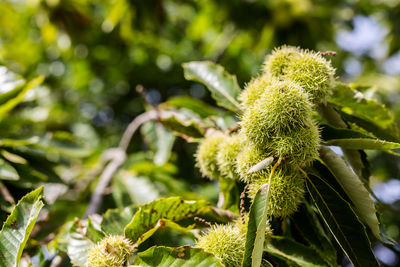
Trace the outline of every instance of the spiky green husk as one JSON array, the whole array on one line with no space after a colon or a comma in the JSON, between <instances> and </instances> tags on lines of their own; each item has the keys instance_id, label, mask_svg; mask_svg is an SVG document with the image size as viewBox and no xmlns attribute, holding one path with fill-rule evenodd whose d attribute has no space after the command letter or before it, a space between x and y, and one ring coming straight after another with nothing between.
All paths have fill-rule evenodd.
<instances>
[{"instance_id":1,"label":"spiky green husk","mask_svg":"<svg viewBox=\"0 0 400 267\"><path fill-rule=\"evenodd\" d=\"M308 95L297 84L290 81L274 81L271 85L267 87L267 91L256 101L252 107L246 110L242 118L241 124L243 133L253 142L261 148L265 148L273 136L278 136L287 134L297 127L304 127L308 122L311 116L312 110L312 105L308 98Z\"/></svg>"},{"instance_id":2,"label":"spiky green husk","mask_svg":"<svg viewBox=\"0 0 400 267\"><path fill-rule=\"evenodd\" d=\"M227 267L236 267L240 266L244 256L245 247L246 233L240 228L233 225L214 225L199 238L196 244L197 247L199 247L212 254L218 259Z\"/></svg>"},{"instance_id":3,"label":"spiky green husk","mask_svg":"<svg viewBox=\"0 0 400 267\"><path fill-rule=\"evenodd\" d=\"M304 178L298 170L292 168L280 167L274 172L269 193L268 210L270 214L276 217L280 217L285 218L293 214L297 209L299 204L302 202L305 190L304 189ZM268 179L259 179L254 181L250 184L247 192L249 197L253 200L260 186L268 182Z\"/></svg>"},{"instance_id":4,"label":"spiky green husk","mask_svg":"<svg viewBox=\"0 0 400 267\"><path fill-rule=\"evenodd\" d=\"M199 145L196 154L196 166L200 168L202 175L207 177L211 179L218 179L221 175L218 168L216 157L219 150L219 145L225 140L226 136L218 132L204 138Z\"/></svg>"},{"instance_id":5,"label":"spiky green husk","mask_svg":"<svg viewBox=\"0 0 400 267\"><path fill-rule=\"evenodd\" d=\"M241 151L244 143L243 136L239 134L235 134L225 138L223 142L219 146L219 150L216 157L219 170L222 176L225 177L238 180L239 179L239 175L237 171L236 164L236 159L238 155Z\"/></svg>"},{"instance_id":6,"label":"spiky green husk","mask_svg":"<svg viewBox=\"0 0 400 267\"><path fill-rule=\"evenodd\" d=\"M263 69L264 73L274 76L278 77L285 73L284 72L284 71L289 64L293 57L299 54L301 51L298 47L289 46L285 46L285 45L275 49L274 50L271 55L266 56L264 63Z\"/></svg>"},{"instance_id":7,"label":"spiky green husk","mask_svg":"<svg viewBox=\"0 0 400 267\"><path fill-rule=\"evenodd\" d=\"M247 234L248 225L249 217L247 213L245 213L243 219L241 218L234 221L235 226L239 228L239 231L244 233ZM270 238L273 233L271 227L269 223L269 221L267 221L265 232L265 242L263 243L267 244L269 242ZM243 224L243 220L244 218L244 222Z\"/></svg>"},{"instance_id":8,"label":"spiky green husk","mask_svg":"<svg viewBox=\"0 0 400 267\"><path fill-rule=\"evenodd\" d=\"M256 172L248 173L251 167L270 156L270 155L261 149L250 142L245 145L242 150L238 155L236 161L237 171L239 174L240 181L241 180L248 183L254 180L261 179L265 178L267 174L265 169Z\"/></svg>"},{"instance_id":9,"label":"spiky green husk","mask_svg":"<svg viewBox=\"0 0 400 267\"><path fill-rule=\"evenodd\" d=\"M134 251L134 247L131 242L127 239L121 236L108 236L103 239L97 244L91 248L88 254L86 267L116 267L125 266L130 256Z\"/></svg>"},{"instance_id":10,"label":"spiky green husk","mask_svg":"<svg viewBox=\"0 0 400 267\"><path fill-rule=\"evenodd\" d=\"M331 93L331 89L334 82L335 69L332 66L330 61L325 59L320 53L308 50L304 50L296 47L286 46L282 46L282 47L275 49L272 54L266 57L263 69L265 73L276 77L282 80L291 80L299 84L304 90L310 94L310 99L313 103L317 104L326 102Z\"/></svg>"},{"instance_id":11,"label":"spiky green husk","mask_svg":"<svg viewBox=\"0 0 400 267\"><path fill-rule=\"evenodd\" d=\"M286 162L298 165L302 167L309 165L312 161L318 158L318 152L320 141L319 130L317 125L310 119L305 127L297 127L290 132L286 134L273 137L269 143L267 149L272 153L274 157L279 158L284 158Z\"/></svg>"},{"instance_id":12,"label":"spiky green husk","mask_svg":"<svg viewBox=\"0 0 400 267\"><path fill-rule=\"evenodd\" d=\"M272 81L272 77L270 75L264 74L262 75L257 77L253 79L247 84L246 85L244 89L241 93L238 98L241 102L242 109L245 110L253 105L256 100L260 98L262 94L266 91L266 87L270 85Z\"/></svg>"},{"instance_id":13,"label":"spiky green husk","mask_svg":"<svg viewBox=\"0 0 400 267\"><path fill-rule=\"evenodd\" d=\"M307 50L303 50L303 52L292 58L284 72L284 77L296 82L307 92L310 94L312 102L316 104L321 103L325 103L330 96L334 80L335 69L331 66L331 62L327 60L319 53Z\"/></svg>"},{"instance_id":14,"label":"spiky green husk","mask_svg":"<svg viewBox=\"0 0 400 267\"><path fill-rule=\"evenodd\" d=\"M237 267L241 266L245 250L246 236L248 224L248 216L246 213L244 216L245 223L242 222L241 218L228 225L215 225L201 235L195 245L199 247L212 254L218 259L227 267ZM273 233L268 222L267 224L265 235L265 243L267 243ZM260 266L268 266L263 264Z\"/></svg>"}]
</instances>

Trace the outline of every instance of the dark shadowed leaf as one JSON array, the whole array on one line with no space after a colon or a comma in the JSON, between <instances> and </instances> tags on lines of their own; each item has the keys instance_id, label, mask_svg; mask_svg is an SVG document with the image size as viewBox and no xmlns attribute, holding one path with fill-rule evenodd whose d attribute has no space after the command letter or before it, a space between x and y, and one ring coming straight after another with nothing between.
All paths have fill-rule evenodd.
<instances>
[{"instance_id":1,"label":"dark shadowed leaf","mask_svg":"<svg viewBox=\"0 0 400 267\"><path fill-rule=\"evenodd\" d=\"M292 264L294 263L300 266L305 267L319 267L326 266L326 264L320 257L316 252L316 251L297 242L288 238L276 236L272 236L267 245L265 251L275 256L285 260Z\"/></svg>"},{"instance_id":2,"label":"dark shadowed leaf","mask_svg":"<svg viewBox=\"0 0 400 267\"><path fill-rule=\"evenodd\" d=\"M292 216L293 220L291 221L296 229L299 233L305 240L308 244L329 266L333 267L337 266L337 255L336 250L328 236L331 237L329 233L327 233L321 224L319 218L317 218L317 215L308 202L304 201L303 205L301 205L298 211ZM311 224L314 227L310 227Z\"/></svg>"},{"instance_id":3,"label":"dark shadowed leaf","mask_svg":"<svg viewBox=\"0 0 400 267\"><path fill-rule=\"evenodd\" d=\"M324 221L340 246L348 257L352 264L357 267L370 266L379 266L375 258L371 248L371 245L366 233L365 228L360 222L348 202L341 198L337 192L325 182L319 178L313 175L306 176L306 185L309 192Z\"/></svg>"},{"instance_id":4,"label":"dark shadowed leaf","mask_svg":"<svg viewBox=\"0 0 400 267\"><path fill-rule=\"evenodd\" d=\"M376 215L376 211L375 206L373 201L370 197L369 193L362 182L356 174L347 166L345 161L338 155L326 146L321 146L320 152L321 158L331 172L342 187L354 205L356 212L361 219L369 226L373 233L377 238L380 238L379 222Z\"/></svg>"}]
</instances>

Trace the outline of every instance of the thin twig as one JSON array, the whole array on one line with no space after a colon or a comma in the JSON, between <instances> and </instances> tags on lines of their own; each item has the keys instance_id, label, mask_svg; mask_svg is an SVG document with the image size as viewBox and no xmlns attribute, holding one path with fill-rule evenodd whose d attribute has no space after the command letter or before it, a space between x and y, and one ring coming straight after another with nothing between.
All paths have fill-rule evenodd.
<instances>
[{"instance_id":1,"label":"thin twig","mask_svg":"<svg viewBox=\"0 0 400 267\"><path fill-rule=\"evenodd\" d=\"M319 53L323 56L329 55L330 56L336 56L337 54L337 52L333 51L327 51L323 52L321 52Z\"/></svg>"},{"instance_id":2,"label":"thin twig","mask_svg":"<svg viewBox=\"0 0 400 267\"><path fill-rule=\"evenodd\" d=\"M12 204L15 204L15 200L14 199L10 193L5 185L1 182L0 183L0 192L4 199L8 202Z\"/></svg>"},{"instance_id":3,"label":"thin twig","mask_svg":"<svg viewBox=\"0 0 400 267\"><path fill-rule=\"evenodd\" d=\"M202 218L198 217L194 217L194 221L207 225L209 227L211 227L211 223Z\"/></svg>"},{"instance_id":4,"label":"thin twig","mask_svg":"<svg viewBox=\"0 0 400 267\"><path fill-rule=\"evenodd\" d=\"M88 216L93 214L97 212L101 205L104 191L111 181L112 178L126 159L126 152L134 134L139 128L144 123L149 121L173 116L179 117L183 116L173 111L159 110L156 106L154 109L147 112L141 114L134 119L128 126L124 132L118 147L114 148L108 149L104 152L103 161L104 163L104 158L111 159L104 169L99 179L99 181L91 197L90 203L88 208L83 218L87 218Z\"/></svg>"},{"instance_id":5,"label":"thin twig","mask_svg":"<svg viewBox=\"0 0 400 267\"><path fill-rule=\"evenodd\" d=\"M153 110L143 113L135 118L128 126L125 131L122 137L120 142L119 147L125 151L126 151L128 147L133 135L142 124L148 121L158 118L158 114L159 112L155 110Z\"/></svg>"},{"instance_id":6,"label":"thin twig","mask_svg":"<svg viewBox=\"0 0 400 267\"><path fill-rule=\"evenodd\" d=\"M247 183L242 192L240 196L240 216L242 220L242 223L245 224L245 218L244 216L245 210L244 203L245 205L244 201L246 194L247 189L249 185L249 183Z\"/></svg>"},{"instance_id":7,"label":"thin twig","mask_svg":"<svg viewBox=\"0 0 400 267\"><path fill-rule=\"evenodd\" d=\"M91 197L90 203L88 208L83 218L87 218L88 216L93 214L97 212L101 205L104 191L111 181L112 178L119 168L126 160L126 151L132 138L134 134L142 124L148 121L153 120L158 118L160 113L159 111L152 110L142 114L138 116L129 124L124 133L122 137L118 148L114 148L106 150L105 155L106 159L113 158L106 166L103 171L99 179L99 181ZM167 111L165 115L170 115Z\"/></svg>"},{"instance_id":8,"label":"thin twig","mask_svg":"<svg viewBox=\"0 0 400 267\"><path fill-rule=\"evenodd\" d=\"M87 218L88 216L93 214L97 212L102 202L103 194L104 191L110 182L113 176L124 162L126 158L126 152L121 149L116 151L114 159L106 166L104 170L99 179L99 181L92 195L89 206L83 218Z\"/></svg>"}]
</instances>

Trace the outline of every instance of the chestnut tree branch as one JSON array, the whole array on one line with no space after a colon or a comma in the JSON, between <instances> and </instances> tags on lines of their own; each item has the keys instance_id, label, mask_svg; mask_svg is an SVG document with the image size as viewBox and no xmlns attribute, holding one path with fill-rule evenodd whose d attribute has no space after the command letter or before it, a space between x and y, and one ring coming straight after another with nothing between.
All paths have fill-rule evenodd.
<instances>
[{"instance_id":1,"label":"chestnut tree branch","mask_svg":"<svg viewBox=\"0 0 400 267\"><path fill-rule=\"evenodd\" d=\"M102 158L102 162L108 162L100 176L99 180L93 193L88 207L83 217L84 219L93 214L97 213L101 205L103 197L104 192L107 187L110 183L114 175L124 163L126 159L126 152L133 136L138 129L139 129L141 125L149 121L159 119L157 118L174 116L178 117L182 115L172 111L159 110L156 108L149 111L141 114L134 119L128 126L123 134L118 147L108 149L103 153Z\"/></svg>"}]
</instances>

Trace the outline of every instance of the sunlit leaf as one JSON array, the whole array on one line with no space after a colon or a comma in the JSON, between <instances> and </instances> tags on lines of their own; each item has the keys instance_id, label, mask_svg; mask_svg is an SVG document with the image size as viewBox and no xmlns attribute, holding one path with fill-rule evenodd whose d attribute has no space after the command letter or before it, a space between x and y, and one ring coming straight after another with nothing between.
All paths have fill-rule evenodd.
<instances>
[{"instance_id":1,"label":"sunlit leaf","mask_svg":"<svg viewBox=\"0 0 400 267\"><path fill-rule=\"evenodd\" d=\"M172 197L170 198L163 198L141 206L134 216L129 224L124 228L125 236L135 242L146 232L150 229L156 226L159 219L167 219L176 222L183 219L204 214L211 211L211 206L205 201L186 201L179 197Z\"/></svg>"},{"instance_id":2,"label":"sunlit leaf","mask_svg":"<svg viewBox=\"0 0 400 267\"><path fill-rule=\"evenodd\" d=\"M395 136L397 136L398 132L397 126L394 119L393 115L387 110L385 106L380 104L375 100L365 98L361 92L357 90L357 86L348 86L339 82L334 90L334 93L329 102L333 104L339 108L341 112L345 113L354 117L360 118L367 121Z\"/></svg>"},{"instance_id":3,"label":"sunlit leaf","mask_svg":"<svg viewBox=\"0 0 400 267\"><path fill-rule=\"evenodd\" d=\"M149 238L159 230L164 229L168 229L172 230L176 232L180 232L187 236L190 236L194 241L195 237L194 234L190 232L189 231L191 227L186 228L179 225L167 219L160 219L155 225L155 226L148 231L141 235L138 240L138 241L134 244L139 245L145 241Z\"/></svg>"},{"instance_id":4,"label":"sunlit leaf","mask_svg":"<svg viewBox=\"0 0 400 267\"><path fill-rule=\"evenodd\" d=\"M192 80L203 83L211 91L212 95L219 105L228 109L235 112L240 111L240 106L238 102L237 98L241 91L241 89L237 82L236 77L226 72L223 67L214 63L207 61L200 61L196 62L189 62L183 64L185 78L188 80Z\"/></svg>"},{"instance_id":5,"label":"sunlit leaf","mask_svg":"<svg viewBox=\"0 0 400 267\"><path fill-rule=\"evenodd\" d=\"M199 122L191 119L188 119L175 116L171 116L167 117L164 117L160 118L160 122L167 128L174 132L176 134L184 138L200 138L204 136L204 132L205 132L203 127L199 125Z\"/></svg>"},{"instance_id":6,"label":"sunlit leaf","mask_svg":"<svg viewBox=\"0 0 400 267\"><path fill-rule=\"evenodd\" d=\"M361 149L381 150L385 150L400 149L400 142L392 142L379 139L361 132L349 129L342 129L336 128L326 125L322 126L322 137L326 142L329 145L339 146L346 149L363 150Z\"/></svg>"},{"instance_id":7,"label":"sunlit leaf","mask_svg":"<svg viewBox=\"0 0 400 267\"><path fill-rule=\"evenodd\" d=\"M266 229L268 221L268 201L269 187L262 186L256 195L250 208L249 217L248 227L246 237L246 241L244 258L242 263L242 267L259 267L262 261L262 255L264 250L265 234Z\"/></svg>"},{"instance_id":8,"label":"sunlit leaf","mask_svg":"<svg viewBox=\"0 0 400 267\"><path fill-rule=\"evenodd\" d=\"M11 180L15 181L19 179L20 178L18 173L14 167L6 161L0 158L0 180Z\"/></svg>"},{"instance_id":9,"label":"sunlit leaf","mask_svg":"<svg viewBox=\"0 0 400 267\"><path fill-rule=\"evenodd\" d=\"M25 85L24 89L19 92L18 95L8 101L0 106L0 120L2 120L6 114L8 112L14 108L17 105L22 102L27 92L31 89L42 83L44 79L45 78L41 76L32 80Z\"/></svg>"},{"instance_id":10,"label":"sunlit leaf","mask_svg":"<svg viewBox=\"0 0 400 267\"><path fill-rule=\"evenodd\" d=\"M220 178L219 180L220 192L223 196L224 200L222 208L231 210L233 212L238 213L239 211L240 191L239 193L238 187L235 180L228 178Z\"/></svg>"},{"instance_id":11,"label":"sunlit leaf","mask_svg":"<svg viewBox=\"0 0 400 267\"><path fill-rule=\"evenodd\" d=\"M142 125L141 129L142 135L147 144L151 150L155 152L154 158L154 162L158 165L162 165L166 163L169 159L171 154L172 148L176 138L174 134L163 126L162 124L152 121Z\"/></svg>"},{"instance_id":12,"label":"sunlit leaf","mask_svg":"<svg viewBox=\"0 0 400 267\"><path fill-rule=\"evenodd\" d=\"M197 114L201 117L204 118L211 116L216 116L221 115L221 111L199 100L190 97L184 96L179 96L170 99L161 105L173 106L171 107L180 108L184 108L188 109Z\"/></svg>"},{"instance_id":13,"label":"sunlit leaf","mask_svg":"<svg viewBox=\"0 0 400 267\"><path fill-rule=\"evenodd\" d=\"M87 259L87 255L91 247L96 244L99 239L103 234L97 229L96 230L90 220L75 220L69 230L67 236L67 253L70 259L72 264L79 266L85 266Z\"/></svg>"},{"instance_id":14,"label":"sunlit leaf","mask_svg":"<svg viewBox=\"0 0 400 267\"><path fill-rule=\"evenodd\" d=\"M0 233L0 266L6 266L15 267L17 266L25 246L41 209L44 205L40 199L43 190L42 186L26 195L20 200L11 213L4 224Z\"/></svg>"},{"instance_id":15,"label":"sunlit leaf","mask_svg":"<svg viewBox=\"0 0 400 267\"><path fill-rule=\"evenodd\" d=\"M15 97L23 90L25 81L23 80L15 74L7 69L6 67L2 66L0 66L0 105L1 105L5 103L11 99Z\"/></svg>"},{"instance_id":16,"label":"sunlit leaf","mask_svg":"<svg viewBox=\"0 0 400 267\"><path fill-rule=\"evenodd\" d=\"M177 267L185 266L212 267L222 267L223 265L211 254L207 253L202 250L198 248L194 248L189 246L182 247L175 248L163 247L153 247L143 252L137 254L137 263L141 266L168 267L172 266Z\"/></svg>"},{"instance_id":17,"label":"sunlit leaf","mask_svg":"<svg viewBox=\"0 0 400 267\"><path fill-rule=\"evenodd\" d=\"M107 210L107 211L104 215L101 224L101 228L106 234L111 235L123 235L125 226L130 222L134 214L137 209L132 207L127 207L121 210L119 209L113 209Z\"/></svg>"}]
</instances>

